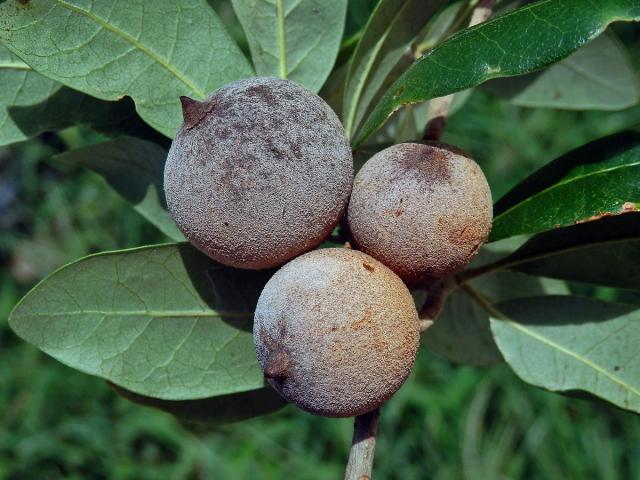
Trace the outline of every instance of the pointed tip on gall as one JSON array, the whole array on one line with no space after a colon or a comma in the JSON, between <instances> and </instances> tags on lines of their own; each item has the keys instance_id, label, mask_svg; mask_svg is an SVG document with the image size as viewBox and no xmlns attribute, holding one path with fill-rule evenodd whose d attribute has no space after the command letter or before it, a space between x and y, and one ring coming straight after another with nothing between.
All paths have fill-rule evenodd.
<instances>
[{"instance_id":1,"label":"pointed tip on gall","mask_svg":"<svg viewBox=\"0 0 640 480\"><path fill-rule=\"evenodd\" d=\"M268 379L282 379L288 377L290 373L290 357L286 352L278 351L271 355L267 361L264 370L264 376Z\"/></svg>"},{"instance_id":2,"label":"pointed tip on gall","mask_svg":"<svg viewBox=\"0 0 640 480\"><path fill-rule=\"evenodd\" d=\"M213 108L206 102L201 102L186 96L181 96L180 100L182 108L184 123L186 128L190 129L196 126L206 115Z\"/></svg>"}]
</instances>

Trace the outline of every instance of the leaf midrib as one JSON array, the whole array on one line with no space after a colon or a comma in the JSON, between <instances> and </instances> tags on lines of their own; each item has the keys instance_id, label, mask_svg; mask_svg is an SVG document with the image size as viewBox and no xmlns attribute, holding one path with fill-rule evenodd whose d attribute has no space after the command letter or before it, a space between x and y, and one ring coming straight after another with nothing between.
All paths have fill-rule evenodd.
<instances>
[{"instance_id":1,"label":"leaf midrib","mask_svg":"<svg viewBox=\"0 0 640 480\"><path fill-rule=\"evenodd\" d=\"M8 62L6 63L0 63L0 69L10 69L14 70L31 71L32 69L27 64L20 62Z\"/></svg>"},{"instance_id":2,"label":"leaf midrib","mask_svg":"<svg viewBox=\"0 0 640 480\"><path fill-rule=\"evenodd\" d=\"M279 71L281 79L286 79L287 77L286 41L285 22L284 0L276 0L276 25L278 41L279 57Z\"/></svg>"},{"instance_id":3,"label":"leaf midrib","mask_svg":"<svg viewBox=\"0 0 640 480\"><path fill-rule=\"evenodd\" d=\"M598 372L608 378L613 382L620 386L624 389L631 392L639 398L640 398L640 390L636 389L591 360L556 343L546 337L528 329L519 323L509 318L505 317L497 320L504 322L514 329L518 330L552 349L555 349L564 354L571 357Z\"/></svg>"},{"instance_id":4,"label":"leaf midrib","mask_svg":"<svg viewBox=\"0 0 640 480\"><path fill-rule=\"evenodd\" d=\"M158 64L164 68L182 83L188 87L193 93L201 98L205 98L206 94L191 80L183 73L170 64L158 54L130 35L122 30L116 28L91 12L65 2L64 0L53 0L64 8L86 17L95 22L103 28L119 36L139 50L148 56Z\"/></svg>"}]
</instances>

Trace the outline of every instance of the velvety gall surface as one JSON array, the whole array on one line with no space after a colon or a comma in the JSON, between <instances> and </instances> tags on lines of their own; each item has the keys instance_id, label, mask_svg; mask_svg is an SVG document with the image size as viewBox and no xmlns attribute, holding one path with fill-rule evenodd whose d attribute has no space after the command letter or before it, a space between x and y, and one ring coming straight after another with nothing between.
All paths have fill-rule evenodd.
<instances>
[{"instance_id":1,"label":"velvety gall surface","mask_svg":"<svg viewBox=\"0 0 640 480\"><path fill-rule=\"evenodd\" d=\"M191 243L217 261L233 267L259 269L277 266L296 256L317 246L330 232L345 210L353 180L353 165L350 147L339 119L322 99L303 87L289 81L272 78L249 78L232 83L216 91L204 103L181 97L185 122L172 144L165 167L165 191L168 207L176 223Z\"/></svg>"},{"instance_id":2,"label":"velvety gall surface","mask_svg":"<svg viewBox=\"0 0 640 480\"><path fill-rule=\"evenodd\" d=\"M414 362L419 342L419 321L411 294L399 277L379 262L362 252L333 248L313 251L294 259L279 270L266 285L257 304L254 323L254 342L258 358L268 381L285 399L310 412L326 416L341 417L359 415L377 408L399 389L409 374Z\"/></svg>"},{"instance_id":3,"label":"velvety gall surface","mask_svg":"<svg viewBox=\"0 0 640 480\"><path fill-rule=\"evenodd\" d=\"M403 143L383 150L368 160L356 177L348 209L348 221L355 242L360 249L384 263L408 283L413 284L440 278L463 269L473 258L489 235L492 221L492 204L491 193L485 177L479 166L462 152L443 143Z\"/></svg>"}]
</instances>

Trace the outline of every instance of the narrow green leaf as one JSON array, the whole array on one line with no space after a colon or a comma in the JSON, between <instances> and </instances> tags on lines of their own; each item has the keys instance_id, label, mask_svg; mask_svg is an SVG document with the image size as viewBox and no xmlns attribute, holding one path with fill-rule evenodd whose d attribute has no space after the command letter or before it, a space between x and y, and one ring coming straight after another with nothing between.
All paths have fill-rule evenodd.
<instances>
[{"instance_id":1,"label":"narrow green leaf","mask_svg":"<svg viewBox=\"0 0 640 480\"><path fill-rule=\"evenodd\" d=\"M343 99L344 91L344 84L347 72L348 64L343 64L332 72L318 93L319 96L323 98L328 105L340 116L340 111Z\"/></svg>"},{"instance_id":2,"label":"narrow green leaf","mask_svg":"<svg viewBox=\"0 0 640 480\"><path fill-rule=\"evenodd\" d=\"M252 74L250 66L213 11L204 0L134 0L110 2L89 2L85 0L30 0L27 4L11 0L0 4L0 41L36 71L67 86L105 100L116 100L128 95L133 99L142 118L166 136L173 137L182 121L179 97L184 94L201 100L213 90L229 82Z\"/></svg>"},{"instance_id":3,"label":"narrow green leaf","mask_svg":"<svg viewBox=\"0 0 640 480\"><path fill-rule=\"evenodd\" d=\"M269 386L255 390L196 400L163 400L134 393L116 385L111 384L117 393L129 400L138 404L159 409L170 413L183 420L190 422L203 423L209 425L224 425L275 412L287 405L286 401Z\"/></svg>"},{"instance_id":4,"label":"narrow green leaf","mask_svg":"<svg viewBox=\"0 0 640 480\"><path fill-rule=\"evenodd\" d=\"M445 0L438 0L427 2L420 0L381 0L376 7L353 54L346 83L343 108L343 119L347 135L351 137L362 120L371 102L383 86L387 78L426 23L445 2Z\"/></svg>"},{"instance_id":5,"label":"narrow green leaf","mask_svg":"<svg viewBox=\"0 0 640 480\"><path fill-rule=\"evenodd\" d=\"M637 104L640 98L640 81L630 57L625 48L613 34L605 33L586 45L564 60L541 72L519 77L491 81L486 84L488 90L496 94L507 98L516 105L528 107L539 107L582 110L621 110Z\"/></svg>"},{"instance_id":6,"label":"narrow green leaf","mask_svg":"<svg viewBox=\"0 0 640 480\"><path fill-rule=\"evenodd\" d=\"M163 179L164 165L167 154L165 149L154 143L130 137L120 137L109 141L66 152L54 157L59 160L82 165L98 173L145 218L171 239L178 241L184 240L184 237L167 211L163 188Z\"/></svg>"},{"instance_id":7,"label":"narrow green leaf","mask_svg":"<svg viewBox=\"0 0 640 480\"><path fill-rule=\"evenodd\" d=\"M519 234L529 234L595 220L606 216L633 212L640 204L640 184L637 180L640 176L640 133L628 132L607 137L583 146L555 160L539 170L518 185L497 202L494 208L494 219L490 242Z\"/></svg>"},{"instance_id":8,"label":"narrow green leaf","mask_svg":"<svg viewBox=\"0 0 640 480\"><path fill-rule=\"evenodd\" d=\"M479 25L462 31L426 54L401 76L385 94L356 136L355 145L359 145L385 122L387 117L401 106L443 96L475 86L492 78L505 77L533 72L564 58L600 34L611 22L640 20L640 5L637 0L602 0L585 4L585 0L543 0L528 5Z\"/></svg>"},{"instance_id":9,"label":"narrow green leaf","mask_svg":"<svg viewBox=\"0 0 640 480\"><path fill-rule=\"evenodd\" d=\"M378 1L379 0L348 0L347 16L346 20L345 35L347 38L353 35L356 35L363 30Z\"/></svg>"},{"instance_id":10,"label":"narrow green leaf","mask_svg":"<svg viewBox=\"0 0 640 480\"><path fill-rule=\"evenodd\" d=\"M295 81L315 92L319 91L331 71L339 49L345 22L347 0L232 0L233 7L243 27L248 40L255 69L259 76L277 76Z\"/></svg>"},{"instance_id":11,"label":"narrow green leaf","mask_svg":"<svg viewBox=\"0 0 640 480\"><path fill-rule=\"evenodd\" d=\"M565 296L549 296L516 300L497 305L495 318L491 318L491 329L496 342L506 361L524 381L554 391L583 390L623 408L640 413L640 358L637 354L637 346L640 341L640 311L637 306L607 303L591 299Z\"/></svg>"},{"instance_id":12,"label":"narrow green leaf","mask_svg":"<svg viewBox=\"0 0 640 480\"><path fill-rule=\"evenodd\" d=\"M66 266L46 278L21 300L10 316L10 326L22 338L63 363L86 373L99 376L138 394L170 400L198 399L258 389L265 383L255 355L252 338L252 317L257 299L271 272L233 269L217 264L187 244L170 244L93 255Z\"/></svg>"},{"instance_id":13,"label":"narrow green leaf","mask_svg":"<svg viewBox=\"0 0 640 480\"><path fill-rule=\"evenodd\" d=\"M510 256L500 262L498 266L531 274L572 281L584 282L617 288L640 289L640 214L631 213L623 215L605 218L588 223L546 232L536 235Z\"/></svg>"}]
</instances>

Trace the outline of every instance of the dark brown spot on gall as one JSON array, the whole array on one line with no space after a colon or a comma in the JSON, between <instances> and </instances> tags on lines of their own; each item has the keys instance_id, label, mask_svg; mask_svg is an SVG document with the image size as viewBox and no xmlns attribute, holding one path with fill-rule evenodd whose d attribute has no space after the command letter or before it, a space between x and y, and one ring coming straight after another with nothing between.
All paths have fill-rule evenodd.
<instances>
[{"instance_id":1,"label":"dark brown spot on gall","mask_svg":"<svg viewBox=\"0 0 640 480\"><path fill-rule=\"evenodd\" d=\"M432 147L452 153L461 156L471 159L471 156L461 148L448 144L443 142L431 140L423 140L418 142L412 142Z\"/></svg>"},{"instance_id":2,"label":"dark brown spot on gall","mask_svg":"<svg viewBox=\"0 0 640 480\"><path fill-rule=\"evenodd\" d=\"M289 160L288 151L278 148L271 137L266 137L266 142L269 150L273 155L273 156L279 160Z\"/></svg>"},{"instance_id":3,"label":"dark brown spot on gall","mask_svg":"<svg viewBox=\"0 0 640 480\"><path fill-rule=\"evenodd\" d=\"M354 331L360 330L367 327L371 323L372 317L372 311L368 306L364 311L362 317L358 320L351 323L349 330Z\"/></svg>"},{"instance_id":4,"label":"dark brown spot on gall","mask_svg":"<svg viewBox=\"0 0 640 480\"><path fill-rule=\"evenodd\" d=\"M266 104L272 105L276 103L277 101L271 89L264 85L257 85L246 89L246 94L264 99L268 103Z\"/></svg>"},{"instance_id":5,"label":"dark brown spot on gall","mask_svg":"<svg viewBox=\"0 0 640 480\"><path fill-rule=\"evenodd\" d=\"M296 143L294 143L291 145L291 149L295 157L299 159L302 158L302 154L300 146Z\"/></svg>"},{"instance_id":6,"label":"dark brown spot on gall","mask_svg":"<svg viewBox=\"0 0 640 480\"><path fill-rule=\"evenodd\" d=\"M484 233L473 220L463 218L458 215L454 215L440 217L438 220L438 228L452 244L460 246L468 246L478 243L479 239L483 240Z\"/></svg>"},{"instance_id":7,"label":"dark brown spot on gall","mask_svg":"<svg viewBox=\"0 0 640 480\"><path fill-rule=\"evenodd\" d=\"M375 267L372 265L366 262L362 262L364 263L362 264L365 269L370 272L375 272Z\"/></svg>"},{"instance_id":8,"label":"dark brown spot on gall","mask_svg":"<svg viewBox=\"0 0 640 480\"><path fill-rule=\"evenodd\" d=\"M394 216L397 217L401 216L405 211L405 209L401 207L400 207L394 212Z\"/></svg>"},{"instance_id":9,"label":"dark brown spot on gall","mask_svg":"<svg viewBox=\"0 0 640 480\"><path fill-rule=\"evenodd\" d=\"M290 376L291 372L291 361L289 355L280 349L279 351L273 352L267 360L265 364L264 373L265 378L272 379L282 379Z\"/></svg>"},{"instance_id":10,"label":"dark brown spot on gall","mask_svg":"<svg viewBox=\"0 0 640 480\"><path fill-rule=\"evenodd\" d=\"M451 180L450 163L449 152L435 148L426 148L420 144L402 144L404 153L399 159L398 163L400 167L405 173L409 173L417 179L428 182L438 181L441 182L447 182Z\"/></svg>"}]
</instances>

